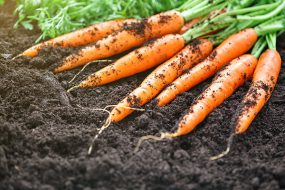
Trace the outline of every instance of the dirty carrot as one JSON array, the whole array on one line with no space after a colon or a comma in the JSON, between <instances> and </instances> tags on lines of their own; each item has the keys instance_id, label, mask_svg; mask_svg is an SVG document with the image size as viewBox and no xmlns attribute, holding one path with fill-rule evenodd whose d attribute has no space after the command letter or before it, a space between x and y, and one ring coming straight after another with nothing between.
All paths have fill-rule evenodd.
<instances>
[{"instance_id":1,"label":"dirty carrot","mask_svg":"<svg viewBox=\"0 0 285 190\"><path fill-rule=\"evenodd\" d=\"M123 52L130 49L141 45L145 42L153 38L162 36L167 34L174 33L178 32L185 22L179 12L175 11L169 11L150 17L149 19L134 23L130 25L123 30L113 33L105 38L96 42L95 45L89 46L81 50L75 54L69 56L64 60L63 64L55 69L54 72L58 73L63 71L72 69L76 67L81 66L91 61L99 59L103 59Z\"/></svg>"},{"instance_id":2,"label":"dirty carrot","mask_svg":"<svg viewBox=\"0 0 285 190\"><path fill-rule=\"evenodd\" d=\"M210 85L203 93L198 96L190 108L187 114L181 118L178 124L177 129L174 133L162 133L160 137L148 136L142 137L138 145L139 147L143 141L149 139L161 140L167 138L173 138L188 134L195 129L197 125L203 121L207 116L210 113L217 107L221 104L230 96L234 93L236 89L242 85L250 78L251 78L257 63L257 58L250 54L245 54L235 59L221 71L215 77Z\"/></svg>"},{"instance_id":3,"label":"dirty carrot","mask_svg":"<svg viewBox=\"0 0 285 190\"><path fill-rule=\"evenodd\" d=\"M213 1L211 5L207 5L208 0L203 0L201 4L197 1L199 7L202 3L205 6L196 11L192 11L195 7L186 11L181 12L173 10L161 13L148 18L143 20L142 19L140 23L136 23L128 27L123 30L113 33L105 38L96 42L96 44L85 48L74 54L66 58L61 65L54 70L55 73L61 72L72 69L76 67L81 66L91 61L99 59L103 59L123 52L132 48L137 47L141 45L147 41L151 39L163 36L167 34L178 33L186 22L195 18L209 14L213 9L217 9L221 6L225 6L227 4L222 0L217 0Z\"/></svg>"},{"instance_id":4,"label":"dirty carrot","mask_svg":"<svg viewBox=\"0 0 285 190\"><path fill-rule=\"evenodd\" d=\"M257 57L262 54L259 59L255 70L253 76L252 83L247 93L244 97L240 105L238 106L237 111L233 118L232 123L234 126L234 131L228 140L227 150L218 155L210 158L210 160L214 160L219 159L223 157L229 153L233 140L236 135L241 134L247 131L250 125L256 116L265 104L269 99L276 84L277 80L281 67L281 59L280 55L276 50L276 33L267 34L266 38L260 38L251 52ZM266 41L267 42L269 49L263 53L262 52L266 45Z\"/></svg>"},{"instance_id":5,"label":"dirty carrot","mask_svg":"<svg viewBox=\"0 0 285 190\"><path fill-rule=\"evenodd\" d=\"M43 48L48 47L74 47L79 46L86 45L99 40L108 35L114 32L122 29L128 25L132 23L138 22L138 20L132 19L127 19L125 20L118 20L108 21L100 23L81 29L75 31L49 40L38 44L28 49L21 54L20 53L21 56L34 57L38 55L38 54Z\"/></svg>"},{"instance_id":6,"label":"dirty carrot","mask_svg":"<svg viewBox=\"0 0 285 190\"><path fill-rule=\"evenodd\" d=\"M277 81L278 76L280 71L281 63L281 58L278 52L272 49L269 49L263 53L259 59L258 64L254 73L251 87L243 100L240 107L239 107L235 130L235 134L240 134L245 132L258 113L268 100L270 97Z\"/></svg>"},{"instance_id":7,"label":"dirty carrot","mask_svg":"<svg viewBox=\"0 0 285 190\"><path fill-rule=\"evenodd\" d=\"M157 97L157 105L160 107L165 105L171 101L179 94L188 90L213 75L226 64L235 58L243 54L249 50L253 46L257 39L258 35L255 30L251 29L246 29L233 35L228 38L221 44L202 62L198 64L190 70L178 78Z\"/></svg>"},{"instance_id":8,"label":"dirty carrot","mask_svg":"<svg viewBox=\"0 0 285 190\"><path fill-rule=\"evenodd\" d=\"M183 38L179 35L170 34L156 40L145 46L133 51L125 56L124 56L115 62L107 66L91 75L85 80L80 83L78 87L87 87L98 86L106 84L122 78L127 77L146 70L155 66L158 64L171 58L185 46L185 42Z\"/></svg>"},{"instance_id":9,"label":"dirty carrot","mask_svg":"<svg viewBox=\"0 0 285 190\"><path fill-rule=\"evenodd\" d=\"M270 33L280 31L285 29L285 22L284 15L280 15L260 24L255 24L255 28L248 28L241 31L237 33L232 35L222 42L210 55L210 56L200 63L178 78L157 97L157 105L160 107L165 105L172 101L177 95L182 93L190 89L203 81L208 78L212 76L220 69L230 61L235 58L247 52L254 44L257 40L258 36L262 36ZM223 32L221 32L220 36L223 36ZM285 1L283 2L284 6L285 6ZM247 26L247 22L246 24L243 26Z\"/></svg>"},{"instance_id":10,"label":"dirty carrot","mask_svg":"<svg viewBox=\"0 0 285 190\"><path fill-rule=\"evenodd\" d=\"M187 69L191 68L197 63L209 55L213 48L213 44L209 40L205 39L199 39L194 41L188 45L171 59L162 64L151 73L147 77L141 84L140 86L133 91L125 98L111 111L110 118L111 122L118 122L123 119L134 111L133 109L128 109L125 107L130 107L141 106L145 104L157 95L164 87L170 83Z\"/></svg>"},{"instance_id":11,"label":"dirty carrot","mask_svg":"<svg viewBox=\"0 0 285 190\"><path fill-rule=\"evenodd\" d=\"M179 123L177 132L173 134L174 137L184 135L192 131L198 124L204 120L209 113L222 103L230 96L234 93L237 88L245 83L245 81L251 78L257 63L257 58L251 54L247 54L239 57L231 62L225 69L218 73L216 77L208 88L198 97L189 110L189 112L181 119Z\"/></svg>"}]
</instances>

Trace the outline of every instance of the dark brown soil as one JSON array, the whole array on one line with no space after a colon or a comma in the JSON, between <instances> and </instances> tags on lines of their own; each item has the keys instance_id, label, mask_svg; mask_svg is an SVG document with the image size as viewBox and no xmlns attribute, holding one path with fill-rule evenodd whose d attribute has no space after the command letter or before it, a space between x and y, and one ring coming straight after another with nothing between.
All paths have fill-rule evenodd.
<instances>
[{"instance_id":1,"label":"dark brown soil","mask_svg":"<svg viewBox=\"0 0 285 190\"><path fill-rule=\"evenodd\" d=\"M23 29L13 30L13 24L15 20L12 15L14 7L9 4L0 9L0 190L37 190L74 189L78 190L105 189L183 189L187 190L202 189L216 189L253 190L257 189L270 190L285 189L285 64L283 63L278 83L270 100L257 117L246 134L240 136L234 140L232 149L229 155L217 161L209 161L209 157L217 154L224 150L229 136L232 130L230 122L242 97L248 89L248 84L238 90L235 94L212 113L193 133L171 141L155 142L145 142L137 154L132 154L140 136L151 134L156 134L162 131L173 131L176 123L191 104L195 97L209 84L209 80L180 96L168 106L160 109L154 108L149 104L145 107L148 111L134 114L118 124L113 124L95 143L94 150L91 156L87 156L87 150L93 136L104 122L107 115L101 112L90 110L94 108L102 108L107 105L117 103L143 80L148 73L144 73L101 87L78 90L70 94L65 91L69 87L68 82L79 69L57 75L52 74L49 69L60 63L61 58L69 54L71 50L47 49L38 57L31 59L20 59L13 61L9 57L14 56L33 44L40 32L29 32ZM91 73L103 67L104 63L92 65L77 79L76 83ZM279 38L279 51L285 59L285 35ZM91 108L87 109L80 108L76 105Z\"/></svg>"}]
</instances>

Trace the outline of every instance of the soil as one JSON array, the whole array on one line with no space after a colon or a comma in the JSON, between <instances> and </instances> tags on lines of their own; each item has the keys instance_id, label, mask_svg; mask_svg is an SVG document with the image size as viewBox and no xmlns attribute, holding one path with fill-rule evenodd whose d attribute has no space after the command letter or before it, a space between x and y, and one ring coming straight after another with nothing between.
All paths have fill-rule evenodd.
<instances>
[{"instance_id":1,"label":"soil","mask_svg":"<svg viewBox=\"0 0 285 190\"><path fill-rule=\"evenodd\" d=\"M88 67L73 84L69 85L68 81L80 70L78 69L56 75L49 71L74 50L64 49L46 49L37 57L32 59L22 58L13 61L11 58L32 45L39 35L39 31L27 31L22 28L16 30L12 28L15 19L12 15L14 4L9 3L0 9L0 190L39 190L74 189L78 190L105 189L164 189L194 190L199 189L270 190L285 189L285 63L283 62L277 85L271 98L252 124L248 132L235 138L229 155L217 161L209 161L209 157L217 154L225 149L227 140L232 130L231 120L243 96L249 88L249 83L242 87L230 98L209 115L205 121L199 125L195 131L190 134L177 139L158 142L149 141L144 143L138 153L133 153L139 138L144 135L157 134L162 131L173 131L178 120L188 108L199 93L209 85L210 79L193 89L181 95L169 105L159 109L149 104L144 107L147 111L143 112L137 112L118 124L113 124L96 140L92 154L88 156L87 151L93 137L106 118L108 114L91 109L117 103L137 86L147 76L147 72L112 83L101 87L77 90L67 94L66 89L77 83L91 73L103 67L105 63L94 64ZM278 50L285 60L285 35L278 38Z\"/></svg>"}]
</instances>

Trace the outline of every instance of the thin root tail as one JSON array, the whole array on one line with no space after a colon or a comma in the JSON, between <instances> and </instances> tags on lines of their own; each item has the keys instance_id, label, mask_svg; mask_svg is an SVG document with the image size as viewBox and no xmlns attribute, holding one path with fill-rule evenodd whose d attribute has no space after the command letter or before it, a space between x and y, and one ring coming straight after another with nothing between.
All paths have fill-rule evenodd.
<instances>
[{"instance_id":1,"label":"thin root tail","mask_svg":"<svg viewBox=\"0 0 285 190\"><path fill-rule=\"evenodd\" d=\"M74 86L67 90L68 93L70 93L70 92L75 90L76 89L80 88L80 85L75 85L77 86Z\"/></svg>"},{"instance_id":2,"label":"thin root tail","mask_svg":"<svg viewBox=\"0 0 285 190\"><path fill-rule=\"evenodd\" d=\"M111 123L111 120L109 119L107 119L104 125L100 128L99 132L95 135L92 141L90 146L89 147L88 151L88 155L92 155L91 154L93 150L94 144L95 142L103 131L109 127Z\"/></svg>"},{"instance_id":3,"label":"thin root tail","mask_svg":"<svg viewBox=\"0 0 285 190\"><path fill-rule=\"evenodd\" d=\"M104 62L113 62L113 60L98 60L90 62L85 65L84 66L70 81L67 83L72 83L86 68L88 66L91 64L95 63Z\"/></svg>"},{"instance_id":4,"label":"thin root tail","mask_svg":"<svg viewBox=\"0 0 285 190\"><path fill-rule=\"evenodd\" d=\"M135 148L134 153L137 153L139 150L141 146L145 141L152 140L157 141L161 141L165 139L170 139L174 138L174 135L170 133L160 133L162 134L158 137L159 136L148 135L144 136L139 139L138 143Z\"/></svg>"},{"instance_id":5,"label":"thin root tail","mask_svg":"<svg viewBox=\"0 0 285 190\"><path fill-rule=\"evenodd\" d=\"M216 160L217 160L224 157L225 156L230 152L231 146L233 142L234 136L235 138L235 134L232 134L229 138L228 140L227 149L218 155L212 157L211 156L209 160L213 161Z\"/></svg>"},{"instance_id":6,"label":"thin root tail","mask_svg":"<svg viewBox=\"0 0 285 190\"><path fill-rule=\"evenodd\" d=\"M14 60L20 57L22 57L22 54L20 54L16 56L11 59L12 60Z\"/></svg>"}]
</instances>

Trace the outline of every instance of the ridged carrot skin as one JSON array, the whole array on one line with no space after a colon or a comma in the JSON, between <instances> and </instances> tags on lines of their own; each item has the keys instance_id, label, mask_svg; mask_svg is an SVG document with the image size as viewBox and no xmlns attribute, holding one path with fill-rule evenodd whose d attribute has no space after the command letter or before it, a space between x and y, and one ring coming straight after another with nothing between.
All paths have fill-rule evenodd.
<instances>
[{"instance_id":1,"label":"ridged carrot skin","mask_svg":"<svg viewBox=\"0 0 285 190\"><path fill-rule=\"evenodd\" d=\"M234 93L237 88L244 84L246 80L250 79L252 76L257 63L257 60L255 56L248 54L241 56L234 60L220 72L216 76L211 84L194 102L190 108L189 111L179 122L177 131L170 136L176 137L188 134L200 123L206 118L208 114L221 104L230 96Z\"/></svg>"},{"instance_id":2,"label":"ridged carrot skin","mask_svg":"<svg viewBox=\"0 0 285 190\"><path fill-rule=\"evenodd\" d=\"M123 30L116 32L96 42L96 44L85 48L81 50L77 53L68 57L64 60L63 64L54 70L55 73L61 72L72 69L76 67L84 65L91 61L102 59L118 54L130 49L141 45L150 39L163 36L167 34L177 33L182 28L184 24L184 20L180 13L176 11L169 11L167 12L161 13L144 20L142 20L138 23L135 23L127 27Z\"/></svg>"},{"instance_id":3,"label":"ridged carrot skin","mask_svg":"<svg viewBox=\"0 0 285 190\"><path fill-rule=\"evenodd\" d=\"M21 55L24 56L33 57L37 56L42 49L46 47L75 47L89 44L90 43L95 42L114 32L122 29L128 25L132 23L138 22L138 20L132 19L128 19L126 20L118 20L108 21L100 23L81 29L75 31L55 38L49 40L38 44L24 51Z\"/></svg>"},{"instance_id":4,"label":"ridged carrot skin","mask_svg":"<svg viewBox=\"0 0 285 190\"><path fill-rule=\"evenodd\" d=\"M245 53L254 45L257 40L258 36L254 29L245 29L233 35L228 38L221 44L202 62L198 64L187 72L178 78L157 97L157 105L160 107L165 105L172 101L177 95L182 93L190 89L208 78L212 76L225 65L232 60Z\"/></svg>"},{"instance_id":5,"label":"ridged carrot skin","mask_svg":"<svg viewBox=\"0 0 285 190\"><path fill-rule=\"evenodd\" d=\"M127 109L127 107L141 106L145 104L155 97L163 88L174 80L186 70L192 67L197 63L206 57L210 54L213 48L213 44L209 40L205 39L198 39L188 45L182 50L177 54L169 60L164 63L157 68L143 81L141 85L132 92L115 107L112 111L110 115L110 120L113 122L119 122L134 111L131 109Z\"/></svg>"},{"instance_id":6,"label":"ridged carrot skin","mask_svg":"<svg viewBox=\"0 0 285 190\"><path fill-rule=\"evenodd\" d=\"M280 71L281 65L281 58L279 53L275 50L271 50L269 49L263 53L259 59L258 63L253 76L252 84L248 92L245 96L237 112L237 117L235 129L235 134L240 134L246 132L252 122L256 116L268 100L269 99L276 84L278 76Z\"/></svg>"},{"instance_id":7,"label":"ridged carrot skin","mask_svg":"<svg viewBox=\"0 0 285 190\"><path fill-rule=\"evenodd\" d=\"M153 67L171 58L185 46L185 42L183 38L179 35L170 34L160 38L145 46L133 51L115 62L107 66L93 74L79 84L80 87L87 87L98 86L106 84L135 74L144 71Z\"/></svg>"}]
</instances>

